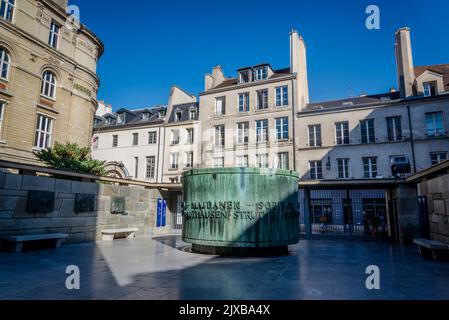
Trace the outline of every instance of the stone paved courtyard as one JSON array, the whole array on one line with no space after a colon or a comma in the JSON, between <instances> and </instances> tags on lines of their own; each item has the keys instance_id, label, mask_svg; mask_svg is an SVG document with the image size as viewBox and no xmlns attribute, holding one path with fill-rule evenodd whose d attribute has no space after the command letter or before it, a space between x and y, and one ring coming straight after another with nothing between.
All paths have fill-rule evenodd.
<instances>
[{"instance_id":1,"label":"stone paved courtyard","mask_svg":"<svg viewBox=\"0 0 449 320\"><path fill-rule=\"evenodd\" d=\"M178 250L186 245L180 241L178 236L157 239L143 238L67 246L57 250L36 251L19 254L0 253L0 299L290 299L449 299L449 264L422 260L415 248L396 248L384 243L366 243L343 241L301 241L298 245L290 247L290 256L267 258L235 258L197 255ZM381 291L368 291L365 287L365 268L369 265L379 265L381 272ZM65 286L67 265L78 265L81 273L81 290L69 291Z\"/></svg>"}]
</instances>

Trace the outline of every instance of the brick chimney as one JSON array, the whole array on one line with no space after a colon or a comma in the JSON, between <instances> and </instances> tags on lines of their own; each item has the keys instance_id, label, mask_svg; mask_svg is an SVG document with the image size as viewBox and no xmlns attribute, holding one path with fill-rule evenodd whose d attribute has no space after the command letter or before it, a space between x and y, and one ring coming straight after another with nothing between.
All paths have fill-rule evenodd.
<instances>
[{"instance_id":1,"label":"brick chimney","mask_svg":"<svg viewBox=\"0 0 449 320\"><path fill-rule=\"evenodd\" d=\"M410 36L410 28L402 28L397 31L395 35L396 39L395 48L397 68L398 84L401 98L405 98L413 96L413 87L415 80L412 52Z\"/></svg>"}]
</instances>

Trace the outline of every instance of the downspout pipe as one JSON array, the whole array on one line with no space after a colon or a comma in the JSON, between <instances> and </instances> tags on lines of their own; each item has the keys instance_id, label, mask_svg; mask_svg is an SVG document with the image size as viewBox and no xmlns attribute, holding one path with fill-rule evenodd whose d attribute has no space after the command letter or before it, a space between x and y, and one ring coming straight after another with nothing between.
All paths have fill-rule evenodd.
<instances>
[{"instance_id":1,"label":"downspout pipe","mask_svg":"<svg viewBox=\"0 0 449 320\"><path fill-rule=\"evenodd\" d=\"M410 133L410 140L412 152L413 165L414 173L418 172L417 171L416 161L415 150L415 145L414 141L413 128L411 118L411 114L410 105L407 105L407 110L408 118Z\"/></svg>"}]
</instances>

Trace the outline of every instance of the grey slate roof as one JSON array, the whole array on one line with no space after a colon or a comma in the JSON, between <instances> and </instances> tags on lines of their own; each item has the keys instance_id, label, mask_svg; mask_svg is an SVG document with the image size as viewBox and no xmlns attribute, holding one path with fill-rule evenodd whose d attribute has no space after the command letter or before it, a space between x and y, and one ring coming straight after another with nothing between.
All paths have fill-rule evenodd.
<instances>
[{"instance_id":1,"label":"grey slate roof","mask_svg":"<svg viewBox=\"0 0 449 320\"><path fill-rule=\"evenodd\" d=\"M238 78L229 78L213 88L214 89L219 89L224 88L231 87L238 84ZM268 79L273 79L281 77L287 75L291 74L289 66L288 68L284 68L275 70L273 70L273 75ZM249 67L241 68L237 71L245 70L243 69L249 69L257 67L257 66L253 67ZM264 65L269 65L267 64L261 64Z\"/></svg>"},{"instance_id":2,"label":"grey slate roof","mask_svg":"<svg viewBox=\"0 0 449 320\"><path fill-rule=\"evenodd\" d=\"M378 104L385 103L391 101L397 100L401 97L399 92L390 92L385 94L369 95L349 98L337 100L314 103L311 103L307 105L304 111L308 112L326 109L339 108L353 108L358 106L360 107L364 106L368 104Z\"/></svg>"},{"instance_id":3,"label":"grey slate roof","mask_svg":"<svg viewBox=\"0 0 449 320\"><path fill-rule=\"evenodd\" d=\"M122 108L113 113L106 114L102 117L95 116L96 124L94 125L94 129L115 128L119 127L123 127L131 125L150 124L154 124L159 123L165 121L159 117L159 111L167 111L167 107L159 105L159 106L136 110L129 110L125 108ZM121 113L126 113L125 122L117 125L117 115ZM148 119L143 120L143 116L146 112L148 115ZM106 118L110 118L111 122L106 124Z\"/></svg>"},{"instance_id":4,"label":"grey slate roof","mask_svg":"<svg viewBox=\"0 0 449 320\"><path fill-rule=\"evenodd\" d=\"M199 116L199 104L200 103L196 102L195 103L191 103L176 105L173 106L173 109L168 119L168 123L172 123L176 122L175 120L175 116L176 112L181 112L181 120L177 122L181 122L190 121L189 116L189 111L191 110L195 110L196 112L196 116L194 120L198 120Z\"/></svg>"}]
</instances>

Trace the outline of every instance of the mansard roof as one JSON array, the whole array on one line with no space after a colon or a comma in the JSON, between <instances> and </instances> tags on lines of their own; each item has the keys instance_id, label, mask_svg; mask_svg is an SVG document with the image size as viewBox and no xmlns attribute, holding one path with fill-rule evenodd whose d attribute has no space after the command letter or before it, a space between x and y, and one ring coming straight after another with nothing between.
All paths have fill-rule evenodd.
<instances>
[{"instance_id":1,"label":"mansard roof","mask_svg":"<svg viewBox=\"0 0 449 320\"><path fill-rule=\"evenodd\" d=\"M130 110L125 108L121 108L114 113L106 114L102 117L95 117L99 120L103 120L95 124L94 129L114 128L130 126L134 125L155 124L163 122L165 117L163 118L159 116L160 111L167 111L167 106L158 105L156 106L142 109ZM124 118L124 123L117 124L117 114L124 113L131 115ZM110 123L106 123L106 118L111 118ZM144 119L144 114L148 114L148 118Z\"/></svg>"},{"instance_id":2,"label":"mansard roof","mask_svg":"<svg viewBox=\"0 0 449 320\"><path fill-rule=\"evenodd\" d=\"M200 103L196 102L194 103L190 103L174 105L168 119L168 123L183 122L188 121L192 121L189 114L190 110L195 110L196 112L195 119L193 120L198 120L199 116L199 104ZM175 121L175 116L176 112L181 112L181 120L179 121Z\"/></svg>"}]
</instances>

